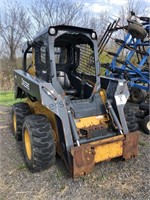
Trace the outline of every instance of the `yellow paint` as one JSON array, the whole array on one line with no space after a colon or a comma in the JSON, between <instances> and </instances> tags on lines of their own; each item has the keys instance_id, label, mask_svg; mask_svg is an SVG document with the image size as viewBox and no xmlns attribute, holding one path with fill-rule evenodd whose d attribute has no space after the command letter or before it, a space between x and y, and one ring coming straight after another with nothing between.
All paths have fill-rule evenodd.
<instances>
[{"instance_id":1,"label":"yellow paint","mask_svg":"<svg viewBox=\"0 0 150 200\"><path fill-rule=\"evenodd\" d=\"M29 133L27 129L25 129L24 132L24 136L25 150L28 158L30 161L32 156L31 143Z\"/></svg>"},{"instance_id":2,"label":"yellow paint","mask_svg":"<svg viewBox=\"0 0 150 200\"><path fill-rule=\"evenodd\" d=\"M13 125L14 131L16 134L17 128L17 122L15 113L13 113Z\"/></svg>"},{"instance_id":3,"label":"yellow paint","mask_svg":"<svg viewBox=\"0 0 150 200\"><path fill-rule=\"evenodd\" d=\"M92 126L94 126L98 125L103 124L107 125L107 123L109 120L108 115L106 114L104 115L102 115L89 117L77 119L75 119L76 126L78 129L85 128Z\"/></svg>"},{"instance_id":4,"label":"yellow paint","mask_svg":"<svg viewBox=\"0 0 150 200\"><path fill-rule=\"evenodd\" d=\"M112 143L108 144L100 145L102 146L97 146L95 149L95 153L94 162L96 163L111 159L113 158L122 156L123 152L123 141L119 141Z\"/></svg>"},{"instance_id":5,"label":"yellow paint","mask_svg":"<svg viewBox=\"0 0 150 200\"><path fill-rule=\"evenodd\" d=\"M104 104L105 104L106 100L106 93L104 89L103 89L100 91L100 95Z\"/></svg>"},{"instance_id":6,"label":"yellow paint","mask_svg":"<svg viewBox=\"0 0 150 200\"><path fill-rule=\"evenodd\" d=\"M35 76L35 68L36 67L33 66L29 67L29 68L27 72L31 75Z\"/></svg>"},{"instance_id":7,"label":"yellow paint","mask_svg":"<svg viewBox=\"0 0 150 200\"><path fill-rule=\"evenodd\" d=\"M94 151L95 153L94 158L94 162L96 163L101 162L107 160L109 160L113 158L122 156L123 154L123 144L124 136L122 135L118 135L120 136L117 136L102 140L96 142L90 143L93 148L94 146Z\"/></svg>"},{"instance_id":8,"label":"yellow paint","mask_svg":"<svg viewBox=\"0 0 150 200\"><path fill-rule=\"evenodd\" d=\"M35 50L32 46L32 66L35 66Z\"/></svg>"}]
</instances>

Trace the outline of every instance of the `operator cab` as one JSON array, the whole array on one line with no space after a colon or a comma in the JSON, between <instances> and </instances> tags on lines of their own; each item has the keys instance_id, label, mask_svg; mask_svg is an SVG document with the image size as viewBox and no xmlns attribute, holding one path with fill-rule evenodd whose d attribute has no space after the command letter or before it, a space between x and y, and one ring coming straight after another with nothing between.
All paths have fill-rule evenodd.
<instances>
[{"instance_id":1,"label":"operator cab","mask_svg":"<svg viewBox=\"0 0 150 200\"><path fill-rule=\"evenodd\" d=\"M53 86L55 84L54 88L56 88L57 92L61 94L63 93L73 99L87 99L91 96L96 80L96 69L98 73L99 67L98 59L97 50L97 45L96 41L97 37L95 32L91 29L87 29L78 27L70 26L64 26L61 25L57 26L50 27L43 32L37 35L34 39L30 46L28 42L28 47L25 51L28 53L32 53L32 66L31 64L27 70L26 67L26 53L24 53L24 65L25 71L47 82L51 82ZM58 85L59 83L59 88L57 91ZM34 73L32 72L34 67Z\"/></svg>"},{"instance_id":2,"label":"operator cab","mask_svg":"<svg viewBox=\"0 0 150 200\"><path fill-rule=\"evenodd\" d=\"M85 35L81 33L71 32L67 32L55 38L54 49L55 53L56 73L57 79L64 91L66 95L68 95L81 99L85 99L89 98L93 90L93 86L95 82L95 69L94 46L90 38Z\"/></svg>"}]
</instances>

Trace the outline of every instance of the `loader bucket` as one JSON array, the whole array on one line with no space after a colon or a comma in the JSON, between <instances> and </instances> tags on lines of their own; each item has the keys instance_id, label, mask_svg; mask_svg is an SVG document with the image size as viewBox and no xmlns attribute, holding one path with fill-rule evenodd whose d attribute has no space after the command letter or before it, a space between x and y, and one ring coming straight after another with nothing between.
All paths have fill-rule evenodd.
<instances>
[{"instance_id":1,"label":"loader bucket","mask_svg":"<svg viewBox=\"0 0 150 200\"><path fill-rule=\"evenodd\" d=\"M85 175L91 171L95 164L103 161L110 160L117 157L122 157L126 160L136 156L138 155L138 148L139 132L137 131L124 135L119 135L114 137L93 142L87 144L83 144L80 146L75 147L71 148L71 153L73 157L73 177L75 178L80 176Z\"/></svg>"}]
</instances>

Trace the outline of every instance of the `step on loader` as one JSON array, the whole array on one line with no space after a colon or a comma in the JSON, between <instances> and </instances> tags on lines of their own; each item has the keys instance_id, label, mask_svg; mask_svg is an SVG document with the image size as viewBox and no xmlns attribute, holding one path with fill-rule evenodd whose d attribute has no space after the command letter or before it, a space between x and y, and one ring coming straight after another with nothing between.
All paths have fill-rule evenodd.
<instances>
[{"instance_id":1,"label":"step on loader","mask_svg":"<svg viewBox=\"0 0 150 200\"><path fill-rule=\"evenodd\" d=\"M37 172L46 169L54 164L56 153L60 155L70 173L74 178L89 173L96 163L119 157L127 159L138 155L138 142L139 134L137 130L138 127L134 116L131 111L126 107L126 103L129 96L129 93L126 81L107 77L100 77L100 65L98 56L97 33L91 29L69 26L59 25L49 27L34 37L32 41L27 41L23 48L23 65L21 70L14 70L15 92L15 98L24 98L24 102L18 103L13 105L12 119L13 121L13 135L18 140L22 140L24 159L31 172ZM33 60L28 64L30 59Z\"/></svg>"}]
</instances>

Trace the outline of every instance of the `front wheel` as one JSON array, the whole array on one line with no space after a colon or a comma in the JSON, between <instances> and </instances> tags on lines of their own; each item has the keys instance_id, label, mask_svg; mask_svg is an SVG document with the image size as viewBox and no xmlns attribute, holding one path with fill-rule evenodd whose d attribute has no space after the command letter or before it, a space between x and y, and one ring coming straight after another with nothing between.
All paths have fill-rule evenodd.
<instances>
[{"instance_id":1,"label":"front wheel","mask_svg":"<svg viewBox=\"0 0 150 200\"><path fill-rule=\"evenodd\" d=\"M36 114L26 117L24 122L22 131L23 145L23 149L25 161L30 171L35 172L41 171L50 167L54 164L56 151L55 146L55 144L53 136L53 131L50 123L47 118L43 115L34 115Z\"/></svg>"}]
</instances>

